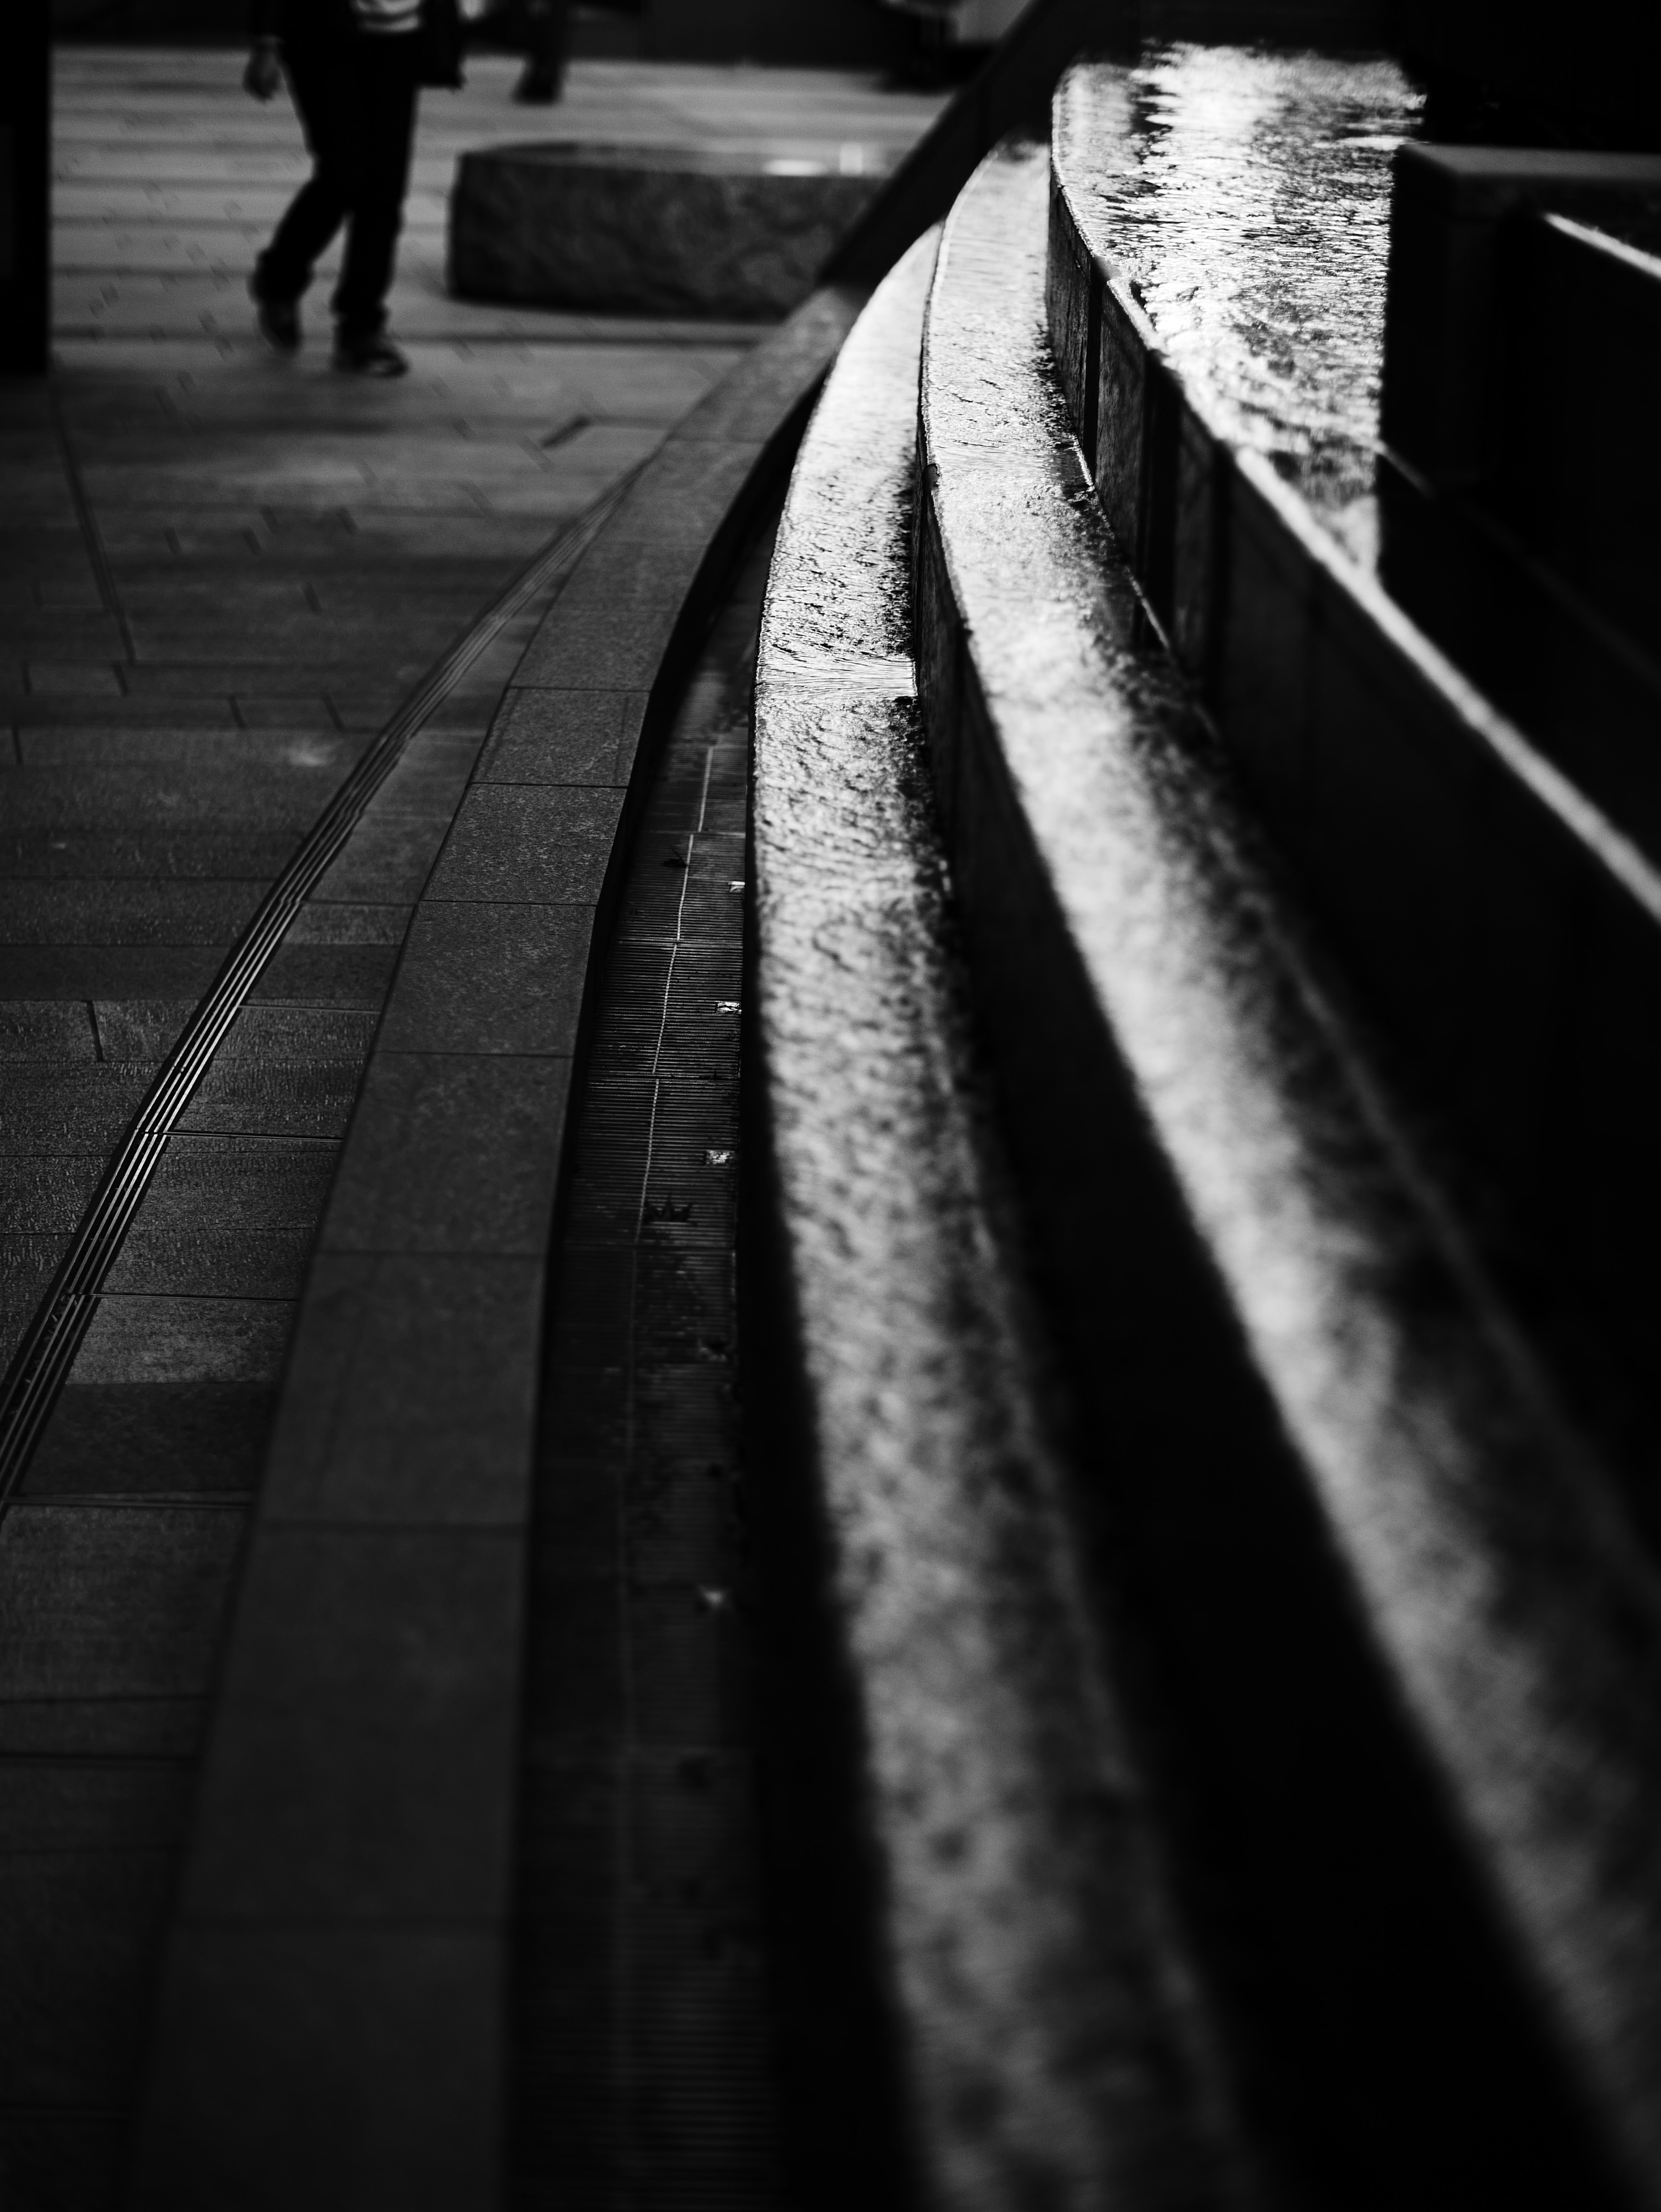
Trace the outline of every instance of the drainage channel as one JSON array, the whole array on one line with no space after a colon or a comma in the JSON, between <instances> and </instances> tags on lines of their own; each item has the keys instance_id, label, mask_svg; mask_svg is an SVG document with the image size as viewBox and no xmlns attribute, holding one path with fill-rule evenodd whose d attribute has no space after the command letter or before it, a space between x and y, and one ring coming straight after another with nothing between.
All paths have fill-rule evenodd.
<instances>
[{"instance_id":1,"label":"drainage channel","mask_svg":"<svg viewBox=\"0 0 1661 2212\"><path fill-rule=\"evenodd\" d=\"M774 531L770 522L751 550L691 676L660 761L626 876L571 1133L571 1163L551 1277L532 1543L516 1934L514 2203L575 2212L740 2212L782 2203L757 1844L753 1680L755 1620L739 1450L734 1289L739 1032L750 711L755 643Z\"/></svg>"}]
</instances>

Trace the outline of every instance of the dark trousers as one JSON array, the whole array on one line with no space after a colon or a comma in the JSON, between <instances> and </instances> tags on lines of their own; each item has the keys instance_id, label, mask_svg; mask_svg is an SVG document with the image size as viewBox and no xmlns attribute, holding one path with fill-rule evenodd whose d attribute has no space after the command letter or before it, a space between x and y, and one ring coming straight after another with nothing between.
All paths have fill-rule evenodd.
<instances>
[{"instance_id":1,"label":"dark trousers","mask_svg":"<svg viewBox=\"0 0 1661 2212\"><path fill-rule=\"evenodd\" d=\"M349 38L316 41L285 40L284 66L313 164L313 173L288 210L270 246L256 262L255 287L261 297L275 301L297 299L310 283L313 263L345 221L348 226L345 257L332 304L343 337L350 340L372 336L383 327L407 180L417 99L417 36L362 33Z\"/></svg>"}]
</instances>

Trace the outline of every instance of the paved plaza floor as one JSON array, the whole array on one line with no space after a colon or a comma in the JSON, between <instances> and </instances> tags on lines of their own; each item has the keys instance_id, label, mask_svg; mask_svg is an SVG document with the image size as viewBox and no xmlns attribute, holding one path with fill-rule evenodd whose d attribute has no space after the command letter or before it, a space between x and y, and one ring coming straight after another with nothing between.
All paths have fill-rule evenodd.
<instances>
[{"instance_id":1,"label":"paved plaza floor","mask_svg":"<svg viewBox=\"0 0 1661 2212\"><path fill-rule=\"evenodd\" d=\"M558 107L514 106L515 59L477 58L463 94L426 94L392 320L413 362L402 383L360 382L328 367L328 261L307 303L307 347L296 361L270 354L252 331L246 271L306 167L287 99L263 109L241 94L237 52L72 46L56 54L55 372L0 387L0 1356L13 1358L130 1120L237 937L358 759L442 653L544 544L616 486L758 337L753 327L624 321L457 302L443 289L445 193L461 149L527 137L897 151L922 131L939 103L848 76L750 70L580 63ZM502 691L547 601L525 604L423 725L265 970L168 1144L43 1439L0 1524L0 2194L19 2205L100 2202L132 2089L145 1999L245 1520L265 1449L289 1324L331 1175L410 915Z\"/></svg>"},{"instance_id":2,"label":"paved plaza floor","mask_svg":"<svg viewBox=\"0 0 1661 2212\"><path fill-rule=\"evenodd\" d=\"M825 74L589 62L573 68L567 100L549 110L513 104L514 58L475 57L465 92L426 94L392 318L415 372L401 385L357 384L327 368L329 256L307 303L311 343L296 362L272 356L254 335L244 284L251 260L306 169L288 100L262 108L240 93L234 52L67 47L56 56L56 376L0 390L0 716L11 768L0 904L0 1022L15 1065L0 1272L0 1343L9 1356L52 1269L117 1127L259 896L371 734L445 645L540 544L636 462L755 337L744 327L629 322L456 302L443 289L445 195L460 149L540 137L723 146L777 141L821 152L853 141L891 154L917 135L936 103ZM311 985L358 1011L374 1004L411 890L408 872L380 885L377 955L358 944L314 961ZM487 720L508 640L447 713Z\"/></svg>"}]
</instances>

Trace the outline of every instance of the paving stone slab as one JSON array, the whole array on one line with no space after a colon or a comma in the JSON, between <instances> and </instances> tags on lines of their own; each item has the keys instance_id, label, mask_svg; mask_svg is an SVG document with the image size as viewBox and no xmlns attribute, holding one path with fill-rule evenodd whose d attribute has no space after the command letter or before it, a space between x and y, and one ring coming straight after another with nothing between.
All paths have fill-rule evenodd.
<instances>
[{"instance_id":1,"label":"paving stone slab","mask_svg":"<svg viewBox=\"0 0 1661 2212\"><path fill-rule=\"evenodd\" d=\"M222 1380L100 1383L73 1378L58 1398L46 1436L31 1462L19 1495L32 1499L210 1497L246 1501L257 1486L275 1401L275 1377L255 1383Z\"/></svg>"},{"instance_id":2,"label":"paving stone slab","mask_svg":"<svg viewBox=\"0 0 1661 2212\"><path fill-rule=\"evenodd\" d=\"M356 1929L294 1927L192 1929L176 1942L129 2187L133 2207L211 2212L234 2201L251 2212L283 2212L302 2200L322 2212L450 2212L483 2187L488 2203L499 2166L503 1980L499 1946L473 1929Z\"/></svg>"},{"instance_id":3,"label":"paving stone slab","mask_svg":"<svg viewBox=\"0 0 1661 2212\"><path fill-rule=\"evenodd\" d=\"M0 1547L12 1608L13 1633L0 1657L0 1703L204 1697L210 1687L227 1595L227 1568L240 1541L240 1516L207 1505L112 1506L30 1503L15 1506L0 1529Z\"/></svg>"},{"instance_id":4,"label":"paving stone slab","mask_svg":"<svg viewBox=\"0 0 1661 2212\"><path fill-rule=\"evenodd\" d=\"M245 1383L273 1382L280 1370L294 1310L288 1302L196 1297L174 1298L131 1294L103 1296L77 1358L74 1375L76 1384L149 1382L189 1383Z\"/></svg>"}]
</instances>

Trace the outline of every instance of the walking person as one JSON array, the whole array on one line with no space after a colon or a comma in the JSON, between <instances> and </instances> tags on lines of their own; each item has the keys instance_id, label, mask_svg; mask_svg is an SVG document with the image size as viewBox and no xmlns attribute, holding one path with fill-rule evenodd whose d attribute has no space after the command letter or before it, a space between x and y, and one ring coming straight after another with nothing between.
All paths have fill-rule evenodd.
<instances>
[{"instance_id":1,"label":"walking person","mask_svg":"<svg viewBox=\"0 0 1661 2212\"><path fill-rule=\"evenodd\" d=\"M515 100L534 104L551 104L558 100L562 95L569 33L569 0L526 0L525 18L528 58L514 94Z\"/></svg>"},{"instance_id":2,"label":"walking person","mask_svg":"<svg viewBox=\"0 0 1661 2212\"><path fill-rule=\"evenodd\" d=\"M332 304L336 321L335 368L380 379L404 375L409 362L386 334L386 303L407 183L418 88L422 82L459 83L459 27L453 4L438 21L423 21L423 0L252 0L254 42L243 83L255 98L269 101L287 76L313 164L313 174L288 210L249 280L261 333L277 350L292 354L302 342L298 303L310 282L315 261L344 222L347 228L345 254Z\"/></svg>"}]
</instances>

